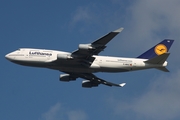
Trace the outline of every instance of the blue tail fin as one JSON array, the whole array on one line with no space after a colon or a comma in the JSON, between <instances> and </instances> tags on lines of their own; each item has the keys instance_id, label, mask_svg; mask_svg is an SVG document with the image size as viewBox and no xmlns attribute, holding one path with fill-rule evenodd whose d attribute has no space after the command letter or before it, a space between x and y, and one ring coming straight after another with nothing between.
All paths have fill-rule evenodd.
<instances>
[{"instance_id":1,"label":"blue tail fin","mask_svg":"<svg viewBox=\"0 0 180 120\"><path fill-rule=\"evenodd\" d=\"M164 40L153 47L144 53L137 57L137 58L150 59L155 57L164 53L167 53L169 50L174 41L175 40L166 39Z\"/></svg>"}]
</instances>

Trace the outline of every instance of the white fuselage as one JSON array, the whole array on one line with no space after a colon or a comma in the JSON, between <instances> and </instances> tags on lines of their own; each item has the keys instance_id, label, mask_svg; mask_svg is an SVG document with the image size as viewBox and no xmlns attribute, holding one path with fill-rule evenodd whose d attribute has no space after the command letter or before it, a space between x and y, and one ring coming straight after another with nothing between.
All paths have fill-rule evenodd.
<instances>
[{"instance_id":1,"label":"white fuselage","mask_svg":"<svg viewBox=\"0 0 180 120\"><path fill-rule=\"evenodd\" d=\"M161 65L157 64L149 64L144 62L148 59L130 58L116 57L102 56L98 56L94 55L92 56L96 58L95 59L88 67L85 63L83 63L87 61L79 61L78 58L75 59L68 56L72 53L67 52L51 50L39 49L22 48L18 50L17 50L6 55L6 58L11 61L15 63L28 66L41 67L53 69L62 71L63 72L77 72L84 73L103 72L125 72L129 71L145 69L152 68L164 67L167 66L167 62L165 62ZM57 55L67 55L67 58L63 59L58 59Z\"/></svg>"}]
</instances>

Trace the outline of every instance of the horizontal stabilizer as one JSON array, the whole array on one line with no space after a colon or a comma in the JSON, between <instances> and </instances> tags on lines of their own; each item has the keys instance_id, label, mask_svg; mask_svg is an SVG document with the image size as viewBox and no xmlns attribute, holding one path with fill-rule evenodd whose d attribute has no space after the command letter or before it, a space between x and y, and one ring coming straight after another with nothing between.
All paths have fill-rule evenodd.
<instances>
[{"instance_id":1,"label":"horizontal stabilizer","mask_svg":"<svg viewBox=\"0 0 180 120\"><path fill-rule=\"evenodd\" d=\"M171 72L165 67L158 67L160 68L156 68L156 69L166 72Z\"/></svg>"},{"instance_id":2,"label":"horizontal stabilizer","mask_svg":"<svg viewBox=\"0 0 180 120\"><path fill-rule=\"evenodd\" d=\"M170 54L171 53L164 53L160 55L146 61L145 60L146 63L155 64L163 64L166 60Z\"/></svg>"}]
</instances>

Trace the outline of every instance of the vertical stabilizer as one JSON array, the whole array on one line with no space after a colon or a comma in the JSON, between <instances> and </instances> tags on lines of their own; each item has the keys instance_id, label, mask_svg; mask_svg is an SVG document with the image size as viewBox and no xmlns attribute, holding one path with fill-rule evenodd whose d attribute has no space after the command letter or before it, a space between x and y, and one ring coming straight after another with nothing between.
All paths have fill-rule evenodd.
<instances>
[{"instance_id":1,"label":"vertical stabilizer","mask_svg":"<svg viewBox=\"0 0 180 120\"><path fill-rule=\"evenodd\" d=\"M175 40L166 39L164 40L153 47L144 53L137 57L138 58L149 59L154 58L164 53L167 53L169 50L174 41Z\"/></svg>"}]
</instances>

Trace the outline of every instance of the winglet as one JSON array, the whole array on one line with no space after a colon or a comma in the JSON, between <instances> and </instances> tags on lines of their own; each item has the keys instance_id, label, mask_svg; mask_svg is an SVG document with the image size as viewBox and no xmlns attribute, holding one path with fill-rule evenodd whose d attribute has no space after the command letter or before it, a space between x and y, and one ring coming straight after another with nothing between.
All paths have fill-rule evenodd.
<instances>
[{"instance_id":1,"label":"winglet","mask_svg":"<svg viewBox=\"0 0 180 120\"><path fill-rule=\"evenodd\" d=\"M116 29L118 30L112 31L118 33L122 31L124 28L120 27L122 28Z\"/></svg>"},{"instance_id":2,"label":"winglet","mask_svg":"<svg viewBox=\"0 0 180 120\"><path fill-rule=\"evenodd\" d=\"M120 87L122 87L126 85L126 83L123 83L119 84Z\"/></svg>"}]
</instances>

